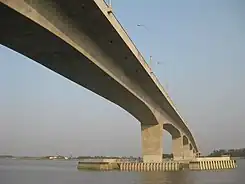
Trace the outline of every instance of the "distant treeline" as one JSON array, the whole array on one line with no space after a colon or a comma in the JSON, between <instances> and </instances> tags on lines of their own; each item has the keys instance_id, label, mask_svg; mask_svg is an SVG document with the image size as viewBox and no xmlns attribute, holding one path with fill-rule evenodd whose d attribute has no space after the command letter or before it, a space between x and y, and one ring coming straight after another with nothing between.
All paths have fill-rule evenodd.
<instances>
[{"instance_id":1,"label":"distant treeline","mask_svg":"<svg viewBox=\"0 0 245 184\"><path fill-rule=\"evenodd\" d=\"M131 156L127 157L125 156L121 157L115 156L78 156L77 159L136 159L138 160L143 158L139 157L135 157ZM173 154L164 154L163 153L162 158L173 158Z\"/></svg>"},{"instance_id":2,"label":"distant treeline","mask_svg":"<svg viewBox=\"0 0 245 184\"><path fill-rule=\"evenodd\" d=\"M72 158L70 157L69 159L82 159L80 160L87 159L123 159L138 160L142 159L141 157L125 156L119 157L121 156L79 156L77 157L72 157ZM48 159L54 156L50 156L34 157L25 156L21 157L15 157L11 155L0 155L0 158L17 158L28 159L32 158L39 159ZM162 158L173 158L173 154L164 154L163 153ZM65 157L63 156L56 156L56 159L62 159Z\"/></svg>"},{"instance_id":3,"label":"distant treeline","mask_svg":"<svg viewBox=\"0 0 245 184\"><path fill-rule=\"evenodd\" d=\"M245 159L245 148L242 148L238 149L227 149L229 150L223 149L215 150L207 156L212 157L218 157L224 155L228 155L232 157L244 157Z\"/></svg>"},{"instance_id":4,"label":"distant treeline","mask_svg":"<svg viewBox=\"0 0 245 184\"><path fill-rule=\"evenodd\" d=\"M11 155L0 155L0 158L13 158L13 156Z\"/></svg>"}]
</instances>

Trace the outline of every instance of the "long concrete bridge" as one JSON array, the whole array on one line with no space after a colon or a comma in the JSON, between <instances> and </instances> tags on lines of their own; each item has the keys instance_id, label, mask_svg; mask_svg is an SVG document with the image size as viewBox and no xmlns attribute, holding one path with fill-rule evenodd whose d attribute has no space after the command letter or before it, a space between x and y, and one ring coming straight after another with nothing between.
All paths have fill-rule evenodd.
<instances>
[{"instance_id":1,"label":"long concrete bridge","mask_svg":"<svg viewBox=\"0 0 245 184\"><path fill-rule=\"evenodd\" d=\"M116 104L130 113L141 123L142 143L142 153L144 162L162 162L162 156L163 148L162 138L164 129L172 135L172 151L175 159L191 159L199 152L195 141L189 129L172 102L136 47L116 18L111 10L103 0L0 0L1 3L0 8L1 16L0 43L5 46L30 58L44 66Z\"/></svg>"}]
</instances>

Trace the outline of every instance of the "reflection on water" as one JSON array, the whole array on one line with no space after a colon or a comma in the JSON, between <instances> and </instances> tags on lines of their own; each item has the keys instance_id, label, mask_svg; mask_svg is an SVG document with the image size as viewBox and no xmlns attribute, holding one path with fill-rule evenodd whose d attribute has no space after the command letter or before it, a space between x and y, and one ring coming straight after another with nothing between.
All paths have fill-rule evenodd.
<instances>
[{"instance_id":1,"label":"reflection on water","mask_svg":"<svg viewBox=\"0 0 245 184\"><path fill-rule=\"evenodd\" d=\"M191 184L193 183L190 178L189 180L188 177L189 172L182 171L184 172L142 172L141 175L141 184L151 184L155 183L164 184L184 184L186 183Z\"/></svg>"},{"instance_id":2,"label":"reflection on water","mask_svg":"<svg viewBox=\"0 0 245 184\"><path fill-rule=\"evenodd\" d=\"M0 159L0 184L63 184L111 184L174 184L244 184L244 178L245 160L238 160L238 168L230 170L214 171L194 171L168 172L114 172L116 171L108 172L101 172L95 171L91 172L87 171L77 171L76 166L77 162L73 161L46 161L24 160L8 160Z\"/></svg>"}]
</instances>

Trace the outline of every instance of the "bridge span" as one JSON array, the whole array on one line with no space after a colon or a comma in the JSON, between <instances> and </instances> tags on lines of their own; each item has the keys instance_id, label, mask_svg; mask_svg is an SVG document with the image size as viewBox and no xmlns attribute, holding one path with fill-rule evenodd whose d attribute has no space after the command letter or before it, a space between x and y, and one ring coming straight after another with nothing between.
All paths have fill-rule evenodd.
<instances>
[{"instance_id":1,"label":"bridge span","mask_svg":"<svg viewBox=\"0 0 245 184\"><path fill-rule=\"evenodd\" d=\"M144 162L162 162L162 144L163 128L172 135L173 153L175 160L182 159L193 159L198 152L198 148L194 138L186 124L174 105L134 44L116 18L111 10L103 0L20 0L0 0L1 23L0 36L0 43L5 46L30 58L44 66L116 104L130 113L141 123L142 153Z\"/></svg>"}]
</instances>

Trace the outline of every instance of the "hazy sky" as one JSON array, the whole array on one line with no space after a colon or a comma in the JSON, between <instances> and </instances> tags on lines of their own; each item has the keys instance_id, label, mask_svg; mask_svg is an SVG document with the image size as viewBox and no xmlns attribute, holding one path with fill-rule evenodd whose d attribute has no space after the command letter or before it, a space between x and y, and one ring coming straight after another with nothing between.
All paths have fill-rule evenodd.
<instances>
[{"instance_id":1,"label":"hazy sky","mask_svg":"<svg viewBox=\"0 0 245 184\"><path fill-rule=\"evenodd\" d=\"M148 59L151 54L155 62L162 62L158 65L153 65L154 71L162 83L166 87L180 112L186 120L200 147L202 152L206 153L215 148L234 148L245 147L245 44L245 0L188 0L184 1L170 0L156 0L152 1L146 0L112 0L114 12L142 53ZM39 65L31 60L0 45L0 154L31 155L45 155L58 153L67 155L71 152L75 155L141 155L140 128L139 122L126 112L115 105ZM170 135L164 132L164 140L165 152L169 152L171 141ZM146 27L137 27L137 24L142 24Z\"/></svg>"}]
</instances>

